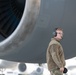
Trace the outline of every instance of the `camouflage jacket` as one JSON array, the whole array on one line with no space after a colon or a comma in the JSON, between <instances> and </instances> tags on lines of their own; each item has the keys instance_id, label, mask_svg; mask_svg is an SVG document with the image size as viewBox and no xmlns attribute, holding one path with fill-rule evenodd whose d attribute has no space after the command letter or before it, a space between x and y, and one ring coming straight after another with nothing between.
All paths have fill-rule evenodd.
<instances>
[{"instance_id":1,"label":"camouflage jacket","mask_svg":"<svg viewBox=\"0 0 76 75\"><path fill-rule=\"evenodd\" d=\"M60 68L65 66L65 61L63 49L59 41L58 41L53 38L52 38L50 43L49 44L48 49L47 47L46 59L48 67L48 68L50 71L55 68Z\"/></svg>"}]
</instances>

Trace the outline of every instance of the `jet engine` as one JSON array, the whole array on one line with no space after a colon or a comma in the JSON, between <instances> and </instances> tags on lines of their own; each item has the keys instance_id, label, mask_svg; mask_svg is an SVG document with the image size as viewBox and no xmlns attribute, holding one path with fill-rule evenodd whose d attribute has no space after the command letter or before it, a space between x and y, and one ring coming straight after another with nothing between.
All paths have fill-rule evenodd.
<instances>
[{"instance_id":1,"label":"jet engine","mask_svg":"<svg viewBox=\"0 0 76 75\"><path fill-rule=\"evenodd\" d=\"M76 0L0 0L0 59L8 60L11 61L31 63L45 63L46 61L46 51L51 38L53 37L52 33L55 28L60 27L63 29L64 34L63 39L60 43L62 44L64 50L65 58L68 59L76 56L76 42L75 44L76 36L76 4Z\"/></svg>"}]
</instances>

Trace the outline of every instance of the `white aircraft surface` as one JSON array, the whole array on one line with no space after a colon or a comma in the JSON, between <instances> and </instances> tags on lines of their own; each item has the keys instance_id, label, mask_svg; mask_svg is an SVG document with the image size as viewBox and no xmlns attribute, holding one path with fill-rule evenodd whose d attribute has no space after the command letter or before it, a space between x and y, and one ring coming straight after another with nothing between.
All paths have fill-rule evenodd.
<instances>
[{"instance_id":1,"label":"white aircraft surface","mask_svg":"<svg viewBox=\"0 0 76 75\"><path fill-rule=\"evenodd\" d=\"M15 62L8 61L4 60L0 60L0 74L9 75L16 75L20 74L25 75L50 75L50 73L47 68L47 64L45 63L44 63L39 66L39 64L37 63L25 63L26 65L26 70L23 72L20 71L18 67L19 65L19 63ZM68 59L66 61L66 66L65 66L68 70L69 71L65 74L63 75L76 75L76 57L72 57L74 58ZM3 63L2 64L2 62L3 62Z\"/></svg>"}]
</instances>

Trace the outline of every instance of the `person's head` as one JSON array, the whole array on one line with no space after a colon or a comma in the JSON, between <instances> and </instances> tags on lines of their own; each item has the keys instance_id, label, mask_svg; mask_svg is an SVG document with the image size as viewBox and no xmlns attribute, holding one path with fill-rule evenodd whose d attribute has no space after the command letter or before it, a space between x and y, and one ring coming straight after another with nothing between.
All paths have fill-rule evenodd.
<instances>
[{"instance_id":1,"label":"person's head","mask_svg":"<svg viewBox=\"0 0 76 75\"><path fill-rule=\"evenodd\" d=\"M54 32L53 35L54 33L54 38L58 39L56 40L61 40L63 37L63 29L61 28L55 28Z\"/></svg>"}]
</instances>

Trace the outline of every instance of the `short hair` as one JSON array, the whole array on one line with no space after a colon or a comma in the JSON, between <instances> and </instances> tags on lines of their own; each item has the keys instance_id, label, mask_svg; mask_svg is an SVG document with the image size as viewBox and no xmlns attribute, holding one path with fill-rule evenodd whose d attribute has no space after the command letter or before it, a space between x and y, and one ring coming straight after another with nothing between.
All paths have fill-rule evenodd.
<instances>
[{"instance_id":1,"label":"short hair","mask_svg":"<svg viewBox=\"0 0 76 75\"><path fill-rule=\"evenodd\" d=\"M55 28L55 32L57 30L59 30L63 31L63 29L59 27Z\"/></svg>"}]
</instances>

